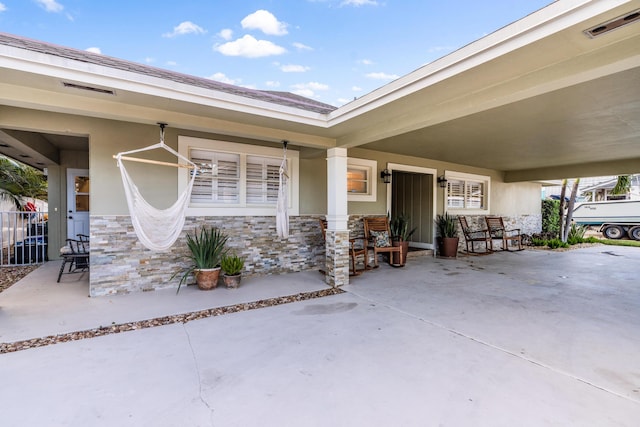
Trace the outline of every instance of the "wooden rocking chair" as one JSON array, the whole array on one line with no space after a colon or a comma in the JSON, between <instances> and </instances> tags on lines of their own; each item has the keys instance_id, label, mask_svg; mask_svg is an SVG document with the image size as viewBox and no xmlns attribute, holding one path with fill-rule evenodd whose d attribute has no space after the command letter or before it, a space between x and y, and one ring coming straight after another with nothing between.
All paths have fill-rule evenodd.
<instances>
[{"instance_id":1,"label":"wooden rocking chair","mask_svg":"<svg viewBox=\"0 0 640 427\"><path fill-rule=\"evenodd\" d=\"M502 217L491 217L487 216L485 219L487 226L489 236L490 250L493 251L493 240L502 240L502 250L509 250L508 242L512 242L514 246L517 244L518 251L523 250L520 229L513 229L507 230L504 225Z\"/></svg>"},{"instance_id":2,"label":"wooden rocking chair","mask_svg":"<svg viewBox=\"0 0 640 427\"><path fill-rule=\"evenodd\" d=\"M378 268L378 253L389 253L389 264L395 267L401 267L405 265L401 263L402 259L403 250L401 246L393 246L391 240L391 236L389 220L386 216L384 217L364 217L364 228L365 236L369 249L372 249L374 253L374 268ZM394 253L398 254L397 263L394 263Z\"/></svg>"},{"instance_id":3,"label":"wooden rocking chair","mask_svg":"<svg viewBox=\"0 0 640 427\"><path fill-rule=\"evenodd\" d=\"M350 238L349 241L350 271L350 276L355 276L360 275L363 271L368 269L368 249L366 243L364 242L360 245L355 244L358 240L363 241L363 238ZM326 231L327 223L325 219L320 219L319 221L322 233L323 241L327 242L326 241ZM364 257L364 268L359 270L356 268L357 262L357 257L362 256Z\"/></svg>"},{"instance_id":4,"label":"wooden rocking chair","mask_svg":"<svg viewBox=\"0 0 640 427\"><path fill-rule=\"evenodd\" d=\"M487 229L477 230L471 230L467 222L466 217L460 215L458 217L465 240L466 245L466 249L468 253L476 253L475 251L474 244L477 242L482 242L485 247L484 251L479 253L490 253L489 246L489 235Z\"/></svg>"}]
</instances>

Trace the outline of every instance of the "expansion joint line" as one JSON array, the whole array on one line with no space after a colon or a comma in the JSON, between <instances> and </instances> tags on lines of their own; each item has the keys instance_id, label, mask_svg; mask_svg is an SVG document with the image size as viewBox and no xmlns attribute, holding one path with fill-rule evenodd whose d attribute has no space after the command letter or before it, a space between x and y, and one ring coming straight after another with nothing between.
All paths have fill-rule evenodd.
<instances>
[{"instance_id":1,"label":"expansion joint line","mask_svg":"<svg viewBox=\"0 0 640 427\"><path fill-rule=\"evenodd\" d=\"M552 372L582 383L589 386L632 402L640 404L640 400L625 395L590 381L554 367L529 357L495 345L483 340L464 333L460 331L416 315L398 308L364 296L348 291L351 294L376 305L384 307L388 309L420 321L429 325L446 331L479 344L517 358Z\"/></svg>"}]
</instances>

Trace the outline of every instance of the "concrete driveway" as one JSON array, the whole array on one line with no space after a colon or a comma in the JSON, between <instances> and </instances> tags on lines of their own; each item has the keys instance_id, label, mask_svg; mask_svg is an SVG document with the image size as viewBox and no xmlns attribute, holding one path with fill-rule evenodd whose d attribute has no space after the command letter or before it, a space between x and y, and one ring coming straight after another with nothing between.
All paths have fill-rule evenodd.
<instances>
[{"instance_id":1,"label":"concrete driveway","mask_svg":"<svg viewBox=\"0 0 640 427\"><path fill-rule=\"evenodd\" d=\"M544 426L636 426L640 424L640 280L637 274L640 249L600 246L561 253L531 250L446 260L416 257L402 270L384 266L354 279L343 294L228 315L54 345L0 355L2 426ZM322 283L318 273L288 274L287 279L313 288ZM134 296L144 313L144 297ZM8 304L0 293L0 312ZM157 309L161 297L149 295ZM267 281L275 284L280 278L272 275ZM193 292L194 298L203 299L202 293ZM171 310L170 299L164 309Z\"/></svg>"}]
</instances>

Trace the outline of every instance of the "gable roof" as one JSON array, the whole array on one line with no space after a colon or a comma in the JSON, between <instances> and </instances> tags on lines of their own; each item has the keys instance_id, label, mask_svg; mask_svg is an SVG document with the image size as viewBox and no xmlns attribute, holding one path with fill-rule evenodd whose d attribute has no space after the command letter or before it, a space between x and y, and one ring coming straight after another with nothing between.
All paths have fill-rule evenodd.
<instances>
[{"instance_id":1,"label":"gable roof","mask_svg":"<svg viewBox=\"0 0 640 427\"><path fill-rule=\"evenodd\" d=\"M81 62L103 66L119 70L137 73L147 76L159 78L196 87L213 90L230 94L318 113L327 114L334 111L337 107L287 92L256 90L228 84L205 78L184 74L104 55L44 42L6 33L0 33L0 45L4 45Z\"/></svg>"}]
</instances>

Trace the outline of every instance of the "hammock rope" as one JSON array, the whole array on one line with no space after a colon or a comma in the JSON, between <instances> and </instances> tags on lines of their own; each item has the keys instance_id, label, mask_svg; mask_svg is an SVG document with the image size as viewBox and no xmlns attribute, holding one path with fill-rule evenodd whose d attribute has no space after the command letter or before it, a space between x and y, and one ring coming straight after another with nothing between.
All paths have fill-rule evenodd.
<instances>
[{"instance_id":1,"label":"hammock rope","mask_svg":"<svg viewBox=\"0 0 640 427\"><path fill-rule=\"evenodd\" d=\"M287 169L287 160L286 155L287 145L287 141L283 141L284 148L283 149L283 159L279 171L279 182L276 217L276 223L277 235L281 238L288 238L289 234L289 224L288 201L288 183L289 177Z\"/></svg>"},{"instance_id":2,"label":"hammock rope","mask_svg":"<svg viewBox=\"0 0 640 427\"><path fill-rule=\"evenodd\" d=\"M114 156L117 160L117 165L120 170L131 220L138 239L147 248L154 251L166 251L175 243L183 228L185 220L185 211L189 201L198 170L197 165L187 158L164 144L164 127L161 123L161 139L159 143L142 148L120 153ZM174 204L166 209L158 209L147 202L131 178L124 165L123 160L140 161L147 163L167 164L173 166L186 166L182 164L169 164L165 162L158 162L122 156L152 150L158 148L165 149L187 163L192 171L190 180L187 186L179 196Z\"/></svg>"}]
</instances>

